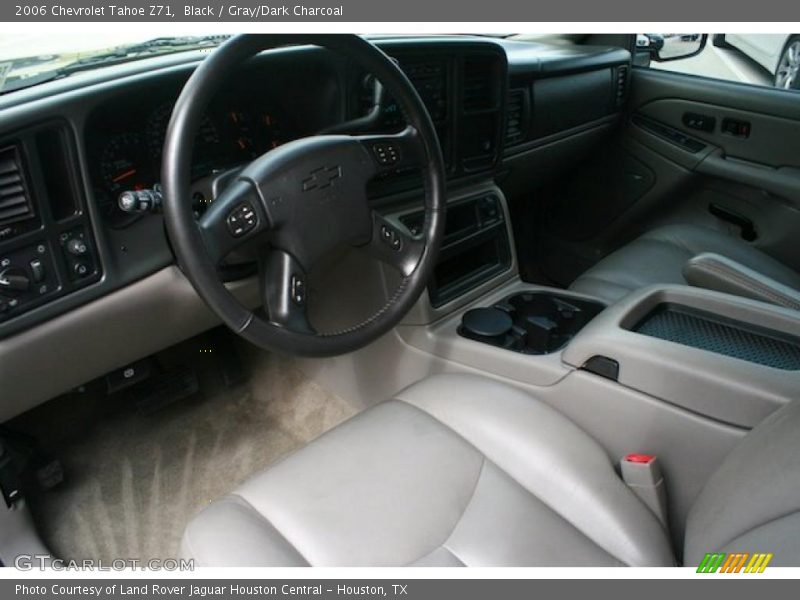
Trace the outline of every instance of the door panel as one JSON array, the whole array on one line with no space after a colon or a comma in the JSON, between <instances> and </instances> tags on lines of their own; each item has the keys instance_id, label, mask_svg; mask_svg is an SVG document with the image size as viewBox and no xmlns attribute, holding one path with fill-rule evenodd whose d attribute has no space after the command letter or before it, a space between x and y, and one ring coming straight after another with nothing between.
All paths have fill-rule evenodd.
<instances>
[{"instance_id":1,"label":"door panel","mask_svg":"<svg viewBox=\"0 0 800 600\"><path fill-rule=\"evenodd\" d=\"M650 101L636 108L637 114L643 115L682 131L721 149L728 156L750 161L773 167L795 166L800 168L800 121L745 110L729 108L723 105L703 103L687 99L669 98ZM694 129L686 125L684 119L688 115L698 115L708 119L713 119L714 129L710 132ZM722 132L722 123L739 123L749 127L749 133L745 136ZM789 95L787 92L777 91L776 93Z\"/></svg>"},{"instance_id":2,"label":"door panel","mask_svg":"<svg viewBox=\"0 0 800 600\"><path fill-rule=\"evenodd\" d=\"M548 278L564 285L601 257L649 229L668 223L689 223L708 226L740 238L752 237L745 230L752 226L756 238L747 242L800 271L800 258L796 241L800 235L800 93L746 85L663 71L634 68L628 118L614 145L586 161L560 183L559 193L545 194L539 257L541 269ZM608 169L609 160L618 161L618 166L633 160L653 174L652 186L620 202L621 179L631 175L626 168ZM576 228L568 223L577 214L596 214L601 207L606 213L590 235L572 236ZM595 173L590 182L593 192L575 182L585 173ZM698 124L696 115L706 118Z\"/></svg>"}]
</instances>

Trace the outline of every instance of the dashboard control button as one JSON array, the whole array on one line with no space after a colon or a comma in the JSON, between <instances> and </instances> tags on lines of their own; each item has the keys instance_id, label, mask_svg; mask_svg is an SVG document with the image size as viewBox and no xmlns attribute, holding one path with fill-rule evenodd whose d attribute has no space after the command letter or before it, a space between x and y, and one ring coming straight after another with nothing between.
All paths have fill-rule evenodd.
<instances>
[{"instance_id":1,"label":"dashboard control button","mask_svg":"<svg viewBox=\"0 0 800 600\"><path fill-rule=\"evenodd\" d=\"M30 286L30 280L27 273L24 269L17 267L10 266L0 272L0 290L5 290L17 292L24 292L28 290Z\"/></svg>"},{"instance_id":2,"label":"dashboard control button","mask_svg":"<svg viewBox=\"0 0 800 600\"><path fill-rule=\"evenodd\" d=\"M683 124L692 129L708 132L713 132L716 125L716 121L715 117L691 112L688 112L683 115L682 120Z\"/></svg>"},{"instance_id":3,"label":"dashboard control button","mask_svg":"<svg viewBox=\"0 0 800 600\"><path fill-rule=\"evenodd\" d=\"M238 205L231 210L226 220L229 231L234 237L241 237L255 228L257 224L258 219L253 208L249 203L245 202Z\"/></svg>"},{"instance_id":4,"label":"dashboard control button","mask_svg":"<svg viewBox=\"0 0 800 600\"><path fill-rule=\"evenodd\" d=\"M40 259L37 258L30 261L29 265L31 270L32 276L34 282L38 283L42 282L45 278L45 272L43 264Z\"/></svg>"},{"instance_id":5,"label":"dashboard control button","mask_svg":"<svg viewBox=\"0 0 800 600\"><path fill-rule=\"evenodd\" d=\"M88 248L84 240L80 238L76 237L69 240L66 244L66 249L68 253L74 256L82 256L86 254L88 250Z\"/></svg>"},{"instance_id":6,"label":"dashboard control button","mask_svg":"<svg viewBox=\"0 0 800 600\"><path fill-rule=\"evenodd\" d=\"M74 274L80 278L87 276L90 272L90 268L88 264L82 261L78 261L73 264L72 270Z\"/></svg>"}]
</instances>

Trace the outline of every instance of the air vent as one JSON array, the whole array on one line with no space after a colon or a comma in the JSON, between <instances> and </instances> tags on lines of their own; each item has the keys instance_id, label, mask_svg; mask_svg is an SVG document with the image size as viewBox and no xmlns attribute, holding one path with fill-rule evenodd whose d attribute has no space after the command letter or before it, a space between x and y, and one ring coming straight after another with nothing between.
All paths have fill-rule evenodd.
<instances>
[{"instance_id":1,"label":"air vent","mask_svg":"<svg viewBox=\"0 0 800 600\"><path fill-rule=\"evenodd\" d=\"M0 150L0 224L4 224L19 221L33 216L33 212L25 181L20 153L18 147L11 146Z\"/></svg>"},{"instance_id":2,"label":"air vent","mask_svg":"<svg viewBox=\"0 0 800 600\"><path fill-rule=\"evenodd\" d=\"M624 65L616 68L615 90L616 94L615 99L617 108L618 107L622 106L625 102L627 94L628 82L628 76L629 70L628 66Z\"/></svg>"},{"instance_id":3,"label":"air vent","mask_svg":"<svg viewBox=\"0 0 800 600\"><path fill-rule=\"evenodd\" d=\"M506 145L512 145L524 141L527 117L526 113L527 99L527 94L525 89L514 89L509 92L507 106Z\"/></svg>"},{"instance_id":4,"label":"air vent","mask_svg":"<svg viewBox=\"0 0 800 600\"><path fill-rule=\"evenodd\" d=\"M412 61L400 60L400 66L413 84L426 106L434 122L442 121L446 117L447 101L447 85L446 81L447 73L445 63L439 60L433 61Z\"/></svg>"},{"instance_id":5,"label":"air vent","mask_svg":"<svg viewBox=\"0 0 800 600\"><path fill-rule=\"evenodd\" d=\"M463 107L465 111L474 111L495 108L496 104L496 95L499 89L499 84L494 75L496 62L494 57L467 57L464 62Z\"/></svg>"}]
</instances>

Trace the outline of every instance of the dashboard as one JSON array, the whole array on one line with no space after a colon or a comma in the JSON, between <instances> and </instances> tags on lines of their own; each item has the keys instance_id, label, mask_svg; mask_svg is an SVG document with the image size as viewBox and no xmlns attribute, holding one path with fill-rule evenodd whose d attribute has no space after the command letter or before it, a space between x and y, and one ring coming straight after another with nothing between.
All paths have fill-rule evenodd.
<instances>
[{"instance_id":1,"label":"dashboard","mask_svg":"<svg viewBox=\"0 0 800 600\"><path fill-rule=\"evenodd\" d=\"M152 189L161 182L161 154L172 108L185 82L205 55L201 51L149 58L78 74L0 97L0 374L5 397L19 400L16 410L0 403L0 419L199 331L213 323L204 306L177 269L161 214L125 214L116 205L121 192ZM535 153L582 128L616 119L625 103L630 54L621 48L566 47L465 36L379 39L375 42L397 61L419 93L434 121L447 168L448 188L456 190L488 184L505 175L514 160L523 185ZM196 181L237 166L293 139L338 130L371 116L366 131L389 132L403 127L403 113L390 98L384 98L375 117L373 100L375 85L370 75L344 57L318 48L298 46L265 51L234 72L207 108L194 144L192 176ZM381 210L420 201L419 168L391 173L374 181L369 190L371 200ZM13 373L30 372L39 361L67 361L56 379L17 376ZM442 299L451 274L444 267L437 277ZM493 210L493 200L484 198L476 205L477 214ZM188 198L200 213L212 198ZM481 265L483 249L472 249L472 263ZM168 319L161 327L143 327L153 319ZM90 363L70 358L92 356Z\"/></svg>"}]
</instances>

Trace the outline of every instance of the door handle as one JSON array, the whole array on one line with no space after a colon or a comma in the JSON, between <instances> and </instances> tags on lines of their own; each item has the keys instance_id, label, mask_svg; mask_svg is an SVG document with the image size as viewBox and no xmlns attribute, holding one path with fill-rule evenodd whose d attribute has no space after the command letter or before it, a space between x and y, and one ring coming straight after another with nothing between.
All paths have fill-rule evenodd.
<instances>
[{"instance_id":1,"label":"door handle","mask_svg":"<svg viewBox=\"0 0 800 600\"><path fill-rule=\"evenodd\" d=\"M724 221L732 224L740 228L740 234L743 239L749 242L755 241L758 238L753 221L741 214L716 203L710 203L707 210L714 216Z\"/></svg>"}]
</instances>

